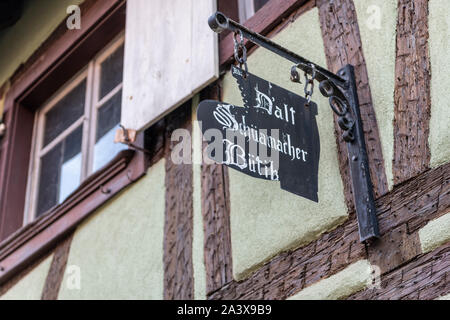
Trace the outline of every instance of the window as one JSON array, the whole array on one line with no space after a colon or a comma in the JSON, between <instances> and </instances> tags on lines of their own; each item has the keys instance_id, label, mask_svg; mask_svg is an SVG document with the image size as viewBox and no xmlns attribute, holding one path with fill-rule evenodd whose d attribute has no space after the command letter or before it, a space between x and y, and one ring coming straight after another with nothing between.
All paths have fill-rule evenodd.
<instances>
[{"instance_id":1,"label":"window","mask_svg":"<svg viewBox=\"0 0 450 320\"><path fill-rule=\"evenodd\" d=\"M238 0L239 10L239 17L240 23L243 23L247 20L252 16L268 2L270 0Z\"/></svg>"},{"instance_id":2,"label":"window","mask_svg":"<svg viewBox=\"0 0 450 320\"><path fill-rule=\"evenodd\" d=\"M36 112L36 120L33 142L34 147L30 169L27 198L29 202L26 207L25 222L30 221L46 212L53 207L63 202L80 184L87 176L101 168L121 150L128 147L113 142L115 132L120 122L123 66L124 40L122 36L98 55L77 75L65 85Z\"/></svg>"}]
</instances>

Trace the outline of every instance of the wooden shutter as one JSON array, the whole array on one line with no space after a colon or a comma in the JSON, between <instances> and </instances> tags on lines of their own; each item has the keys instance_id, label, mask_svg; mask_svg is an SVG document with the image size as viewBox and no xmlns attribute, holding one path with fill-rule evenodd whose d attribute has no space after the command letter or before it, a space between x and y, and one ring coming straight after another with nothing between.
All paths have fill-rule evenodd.
<instances>
[{"instance_id":1,"label":"wooden shutter","mask_svg":"<svg viewBox=\"0 0 450 320\"><path fill-rule=\"evenodd\" d=\"M173 109L191 97L205 86L218 78L218 53L217 36L209 27L207 21L209 16L216 11L216 0L127 0L127 7L125 44L123 98L121 124L127 128L140 131L146 128Z\"/></svg>"}]
</instances>

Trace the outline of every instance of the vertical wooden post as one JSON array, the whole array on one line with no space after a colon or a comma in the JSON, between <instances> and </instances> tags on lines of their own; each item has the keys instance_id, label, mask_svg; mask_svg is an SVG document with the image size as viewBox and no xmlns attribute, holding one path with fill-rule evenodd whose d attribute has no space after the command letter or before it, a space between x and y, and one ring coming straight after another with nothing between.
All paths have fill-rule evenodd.
<instances>
[{"instance_id":1,"label":"vertical wooden post","mask_svg":"<svg viewBox=\"0 0 450 320\"><path fill-rule=\"evenodd\" d=\"M189 101L166 117L166 150L165 154L166 162L166 176L165 180L166 190L165 220L164 235L164 253L163 257L164 269L164 299L175 300L186 300L194 298L193 263L192 258L193 232L193 181L192 164L174 164L171 158L171 152L174 146L180 142L170 140L172 133L175 129L182 128L192 132L191 119L191 102Z\"/></svg>"},{"instance_id":2,"label":"vertical wooden post","mask_svg":"<svg viewBox=\"0 0 450 320\"><path fill-rule=\"evenodd\" d=\"M399 184L415 176L428 169L430 160L430 150L428 144L431 101L430 92L430 64L428 44L428 0L398 0L397 36L394 101L395 105L394 114L394 149L393 170L394 184Z\"/></svg>"},{"instance_id":3,"label":"vertical wooden post","mask_svg":"<svg viewBox=\"0 0 450 320\"><path fill-rule=\"evenodd\" d=\"M233 280L232 271L231 239L230 220L230 214L228 169L226 166L215 164L202 164L201 190L202 212L204 223L205 236L204 236L206 280L206 289L208 294L222 287L226 284ZM209 99L220 100L220 82L203 93L202 99ZM203 144L203 151L206 146L206 141Z\"/></svg>"}]
</instances>

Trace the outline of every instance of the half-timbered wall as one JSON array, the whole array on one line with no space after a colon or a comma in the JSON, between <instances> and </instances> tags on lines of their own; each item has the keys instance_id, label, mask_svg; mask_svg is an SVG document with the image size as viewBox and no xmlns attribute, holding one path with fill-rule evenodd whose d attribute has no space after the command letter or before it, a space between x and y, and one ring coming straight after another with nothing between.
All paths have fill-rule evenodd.
<instances>
[{"instance_id":1,"label":"half-timbered wall","mask_svg":"<svg viewBox=\"0 0 450 320\"><path fill-rule=\"evenodd\" d=\"M230 49L231 36L223 36L220 46L221 78L151 127L149 166L145 175L109 200L56 244L43 252L6 281L0 277L0 298L45 299L133 298L144 299L434 299L450 295L450 111L448 107L450 60L450 11L446 0L387 0L382 2L375 0L288 0L277 6L277 0L271 0L261 11L247 21L247 25L314 62L335 71L347 63L354 64L380 229L381 238L372 243L360 243L353 203L345 147L327 100L315 89L313 100L318 103L318 121L321 149L319 168L319 202L315 203L281 190L278 183L253 179L214 163L202 161L202 141L195 113L199 100L209 98L240 105L242 101L237 85L229 70L232 53ZM289 81L291 64L264 49L252 47L249 51L248 66L250 72L302 95L304 86ZM191 135L193 163L179 166L172 163L171 152L178 141L171 141L172 133L178 128L186 129ZM73 289L73 271L80 270L81 284L80 289ZM5 247L0 244L0 258Z\"/></svg>"}]
</instances>

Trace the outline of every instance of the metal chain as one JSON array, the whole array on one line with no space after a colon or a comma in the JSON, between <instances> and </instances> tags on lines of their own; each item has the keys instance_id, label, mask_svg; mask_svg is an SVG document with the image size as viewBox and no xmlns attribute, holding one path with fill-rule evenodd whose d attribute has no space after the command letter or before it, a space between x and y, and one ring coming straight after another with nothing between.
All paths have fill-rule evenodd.
<instances>
[{"instance_id":1,"label":"metal chain","mask_svg":"<svg viewBox=\"0 0 450 320\"><path fill-rule=\"evenodd\" d=\"M234 43L234 56L235 60L239 63L241 70L243 65L244 67L244 72L245 70L244 78L246 77L248 72L247 61L247 50L244 44L244 38L241 30L238 30L238 32L235 32L233 37ZM239 56L239 49L242 53L242 56ZM237 35L239 35L239 43L236 37Z\"/></svg>"},{"instance_id":2,"label":"metal chain","mask_svg":"<svg viewBox=\"0 0 450 320\"><path fill-rule=\"evenodd\" d=\"M312 69L311 74L312 72L311 78L308 78L308 74L306 72L304 73L305 79L305 88L304 86L305 97L307 100L307 104L306 102L305 106L309 106L313 92L314 88L314 82L316 75L316 70L314 65L310 63L311 71Z\"/></svg>"}]
</instances>

